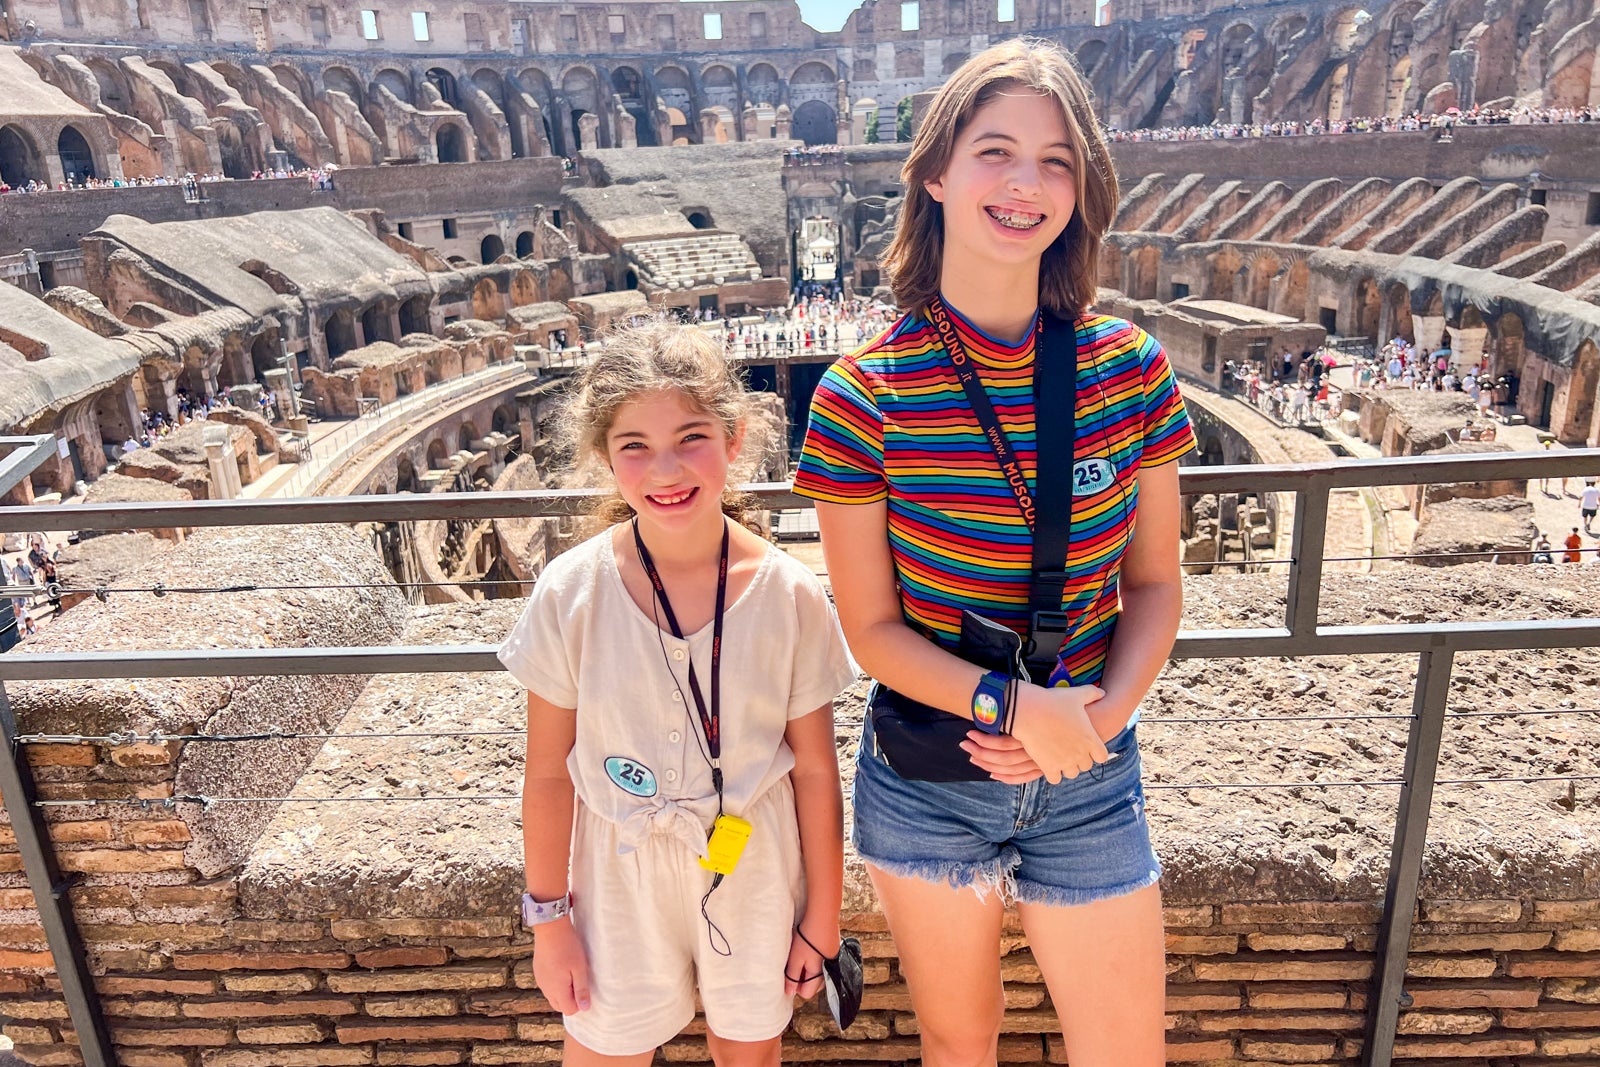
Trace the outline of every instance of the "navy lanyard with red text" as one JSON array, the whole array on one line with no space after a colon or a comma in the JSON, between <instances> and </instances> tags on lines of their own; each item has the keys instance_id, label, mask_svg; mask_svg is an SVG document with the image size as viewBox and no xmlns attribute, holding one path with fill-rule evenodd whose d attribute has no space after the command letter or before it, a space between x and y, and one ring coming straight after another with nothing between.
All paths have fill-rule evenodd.
<instances>
[{"instance_id":1,"label":"navy lanyard with red text","mask_svg":"<svg viewBox=\"0 0 1600 1067\"><path fill-rule=\"evenodd\" d=\"M725 520L720 549L711 656L709 708L701 689L691 656L688 669L689 688L706 738L714 785L717 791L720 813L723 789L723 779L720 763L720 665L729 560L729 529ZM684 637L659 575L635 521L633 531L637 551L674 636L681 641Z\"/></svg>"}]
</instances>

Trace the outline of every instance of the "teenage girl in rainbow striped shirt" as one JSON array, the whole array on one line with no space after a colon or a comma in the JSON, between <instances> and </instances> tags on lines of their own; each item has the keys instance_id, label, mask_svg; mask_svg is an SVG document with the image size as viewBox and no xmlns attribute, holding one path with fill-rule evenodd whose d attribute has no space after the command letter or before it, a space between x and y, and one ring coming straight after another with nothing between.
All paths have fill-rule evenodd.
<instances>
[{"instance_id":1,"label":"teenage girl in rainbow striped shirt","mask_svg":"<svg viewBox=\"0 0 1600 1067\"><path fill-rule=\"evenodd\" d=\"M1164 965L1158 864L1148 837L1135 736L1138 705L1170 653L1181 615L1177 459L1193 447L1193 434L1162 348L1138 327L1091 312L1102 240L1117 212L1118 187L1085 83L1062 50L1043 41L1010 41L972 57L943 87L923 120L903 169L906 201L885 263L903 316L880 337L828 369L815 395L795 491L814 498L839 615L855 659L875 680L905 697L975 721L961 746L988 781L917 781L890 768L867 722L854 787L854 839L887 914L918 1020L927 1067L994 1064L1004 1004L998 950L1004 906L1014 902L1060 1020L1073 1067L1154 1067L1164 1062ZM995 680L955 654L963 608L1027 633L1032 535L929 310L943 307L952 344L964 349L1031 489L1036 475L1036 423L1062 414L1034 411L1035 350L1043 308L1076 328L1072 519L1061 602L1068 630L1052 672L1014 691L1009 732L979 731Z\"/></svg>"}]
</instances>

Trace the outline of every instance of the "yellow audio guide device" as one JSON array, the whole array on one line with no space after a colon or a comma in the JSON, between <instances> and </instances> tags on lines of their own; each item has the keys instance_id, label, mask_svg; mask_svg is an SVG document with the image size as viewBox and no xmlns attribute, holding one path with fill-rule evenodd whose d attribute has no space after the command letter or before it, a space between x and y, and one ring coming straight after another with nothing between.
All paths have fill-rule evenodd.
<instances>
[{"instance_id":1,"label":"yellow audio guide device","mask_svg":"<svg viewBox=\"0 0 1600 1067\"><path fill-rule=\"evenodd\" d=\"M753 828L751 823L739 817L720 813L716 818L707 845L708 856L699 860L700 867L720 875L727 875L733 872L747 844Z\"/></svg>"}]
</instances>

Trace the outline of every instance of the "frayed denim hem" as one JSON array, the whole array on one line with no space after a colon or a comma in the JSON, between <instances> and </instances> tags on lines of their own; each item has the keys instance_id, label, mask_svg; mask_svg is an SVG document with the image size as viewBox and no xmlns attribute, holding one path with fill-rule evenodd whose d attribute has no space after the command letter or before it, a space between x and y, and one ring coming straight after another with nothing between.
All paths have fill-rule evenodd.
<instances>
[{"instance_id":1,"label":"frayed denim hem","mask_svg":"<svg viewBox=\"0 0 1600 1067\"><path fill-rule=\"evenodd\" d=\"M1158 863L1149 873L1139 879L1115 886L1091 889L1068 889L1025 880L1014 880L1014 899L1019 902L1044 904L1050 906L1068 906L1083 905L1131 894L1155 884L1159 881L1162 871Z\"/></svg>"},{"instance_id":2,"label":"frayed denim hem","mask_svg":"<svg viewBox=\"0 0 1600 1067\"><path fill-rule=\"evenodd\" d=\"M995 891L1003 904L1009 904L1017 897L1018 885L1015 873L1021 861L1020 852L1013 846L1007 845L1002 848L999 855L989 860L962 862L942 860L889 861L863 855L862 859L868 864L897 877L913 878L936 884L945 884L954 889L971 888L981 902L987 901L990 893Z\"/></svg>"}]
</instances>

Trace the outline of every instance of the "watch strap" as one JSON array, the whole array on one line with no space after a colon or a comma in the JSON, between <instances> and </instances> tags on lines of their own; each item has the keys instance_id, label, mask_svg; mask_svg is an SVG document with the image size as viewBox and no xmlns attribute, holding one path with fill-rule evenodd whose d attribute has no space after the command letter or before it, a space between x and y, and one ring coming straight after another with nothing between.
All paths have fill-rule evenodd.
<instances>
[{"instance_id":1,"label":"watch strap","mask_svg":"<svg viewBox=\"0 0 1600 1067\"><path fill-rule=\"evenodd\" d=\"M1008 676L998 671L989 671L981 677L973 694L971 711L974 725L983 732L990 734L999 734L1003 731L1008 684L1010 680Z\"/></svg>"}]
</instances>

